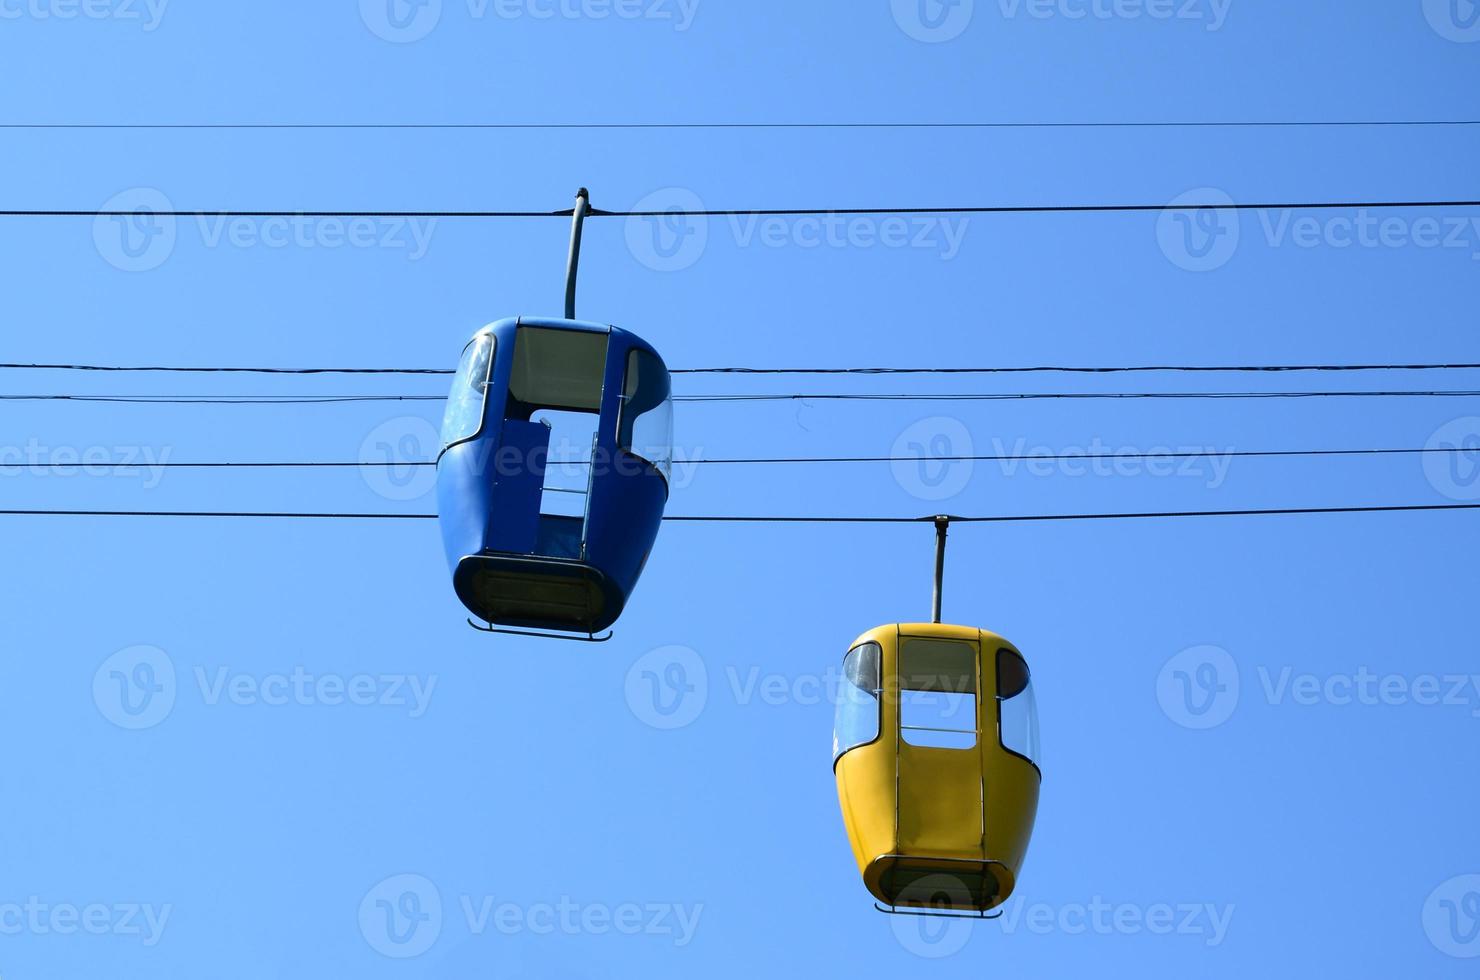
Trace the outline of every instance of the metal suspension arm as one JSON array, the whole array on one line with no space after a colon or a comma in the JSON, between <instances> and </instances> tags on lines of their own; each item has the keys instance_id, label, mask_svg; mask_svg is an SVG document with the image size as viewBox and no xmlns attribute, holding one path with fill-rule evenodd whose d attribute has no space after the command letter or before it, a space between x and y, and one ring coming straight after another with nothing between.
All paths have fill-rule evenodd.
<instances>
[{"instance_id":1,"label":"metal suspension arm","mask_svg":"<svg viewBox=\"0 0 1480 980\"><path fill-rule=\"evenodd\" d=\"M936 552L932 612L932 622L938 624L942 622L943 583L946 546L950 517L938 515L935 519L936 535Z\"/></svg>"},{"instance_id":2,"label":"metal suspension arm","mask_svg":"<svg viewBox=\"0 0 1480 980\"><path fill-rule=\"evenodd\" d=\"M579 188L576 204L572 212L573 222L567 271L565 305L565 319L575 320L576 306L576 290L584 221L590 210L589 191L585 188Z\"/></svg>"}]
</instances>

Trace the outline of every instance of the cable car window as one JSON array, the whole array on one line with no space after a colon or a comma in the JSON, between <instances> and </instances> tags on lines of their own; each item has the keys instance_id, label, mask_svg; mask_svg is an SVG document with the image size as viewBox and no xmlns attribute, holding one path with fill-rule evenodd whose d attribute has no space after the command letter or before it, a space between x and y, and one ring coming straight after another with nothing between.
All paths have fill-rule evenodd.
<instances>
[{"instance_id":1,"label":"cable car window","mask_svg":"<svg viewBox=\"0 0 1480 980\"><path fill-rule=\"evenodd\" d=\"M1000 741L1003 747L1037 765L1040 759L1040 745L1039 726L1035 695L1028 666L1023 658L1013 650L1001 648L997 656L997 678L1000 715L999 730Z\"/></svg>"},{"instance_id":2,"label":"cable car window","mask_svg":"<svg viewBox=\"0 0 1480 980\"><path fill-rule=\"evenodd\" d=\"M671 474L673 430L673 416L670 374L659 358L645 350L633 350L629 355L623 394L623 402L618 431L618 447L649 462L668 480Z\"/></svg>"},{"instance_id":3,"label":"cable car window","mask_svg":"<svg viewBox=\"0 0 1480 980\"><path fill-rule=\"evenodd\" d=\"M606 356L609 339L606 333L529 327L520 327L517 333L509 388L511 403L509 410L510 417L525 419L537 408L596 413L601 409Z\"/></svg>"},{"instance_id":4,"label":"cable car window","mask_svg":"<svg viewBox=\"0 0 1480 980\"><path fill-rule=\"evenodd\" d=\"M837 690L833 761L850 749L873 742L878 738L880 727L881 665L881 647L875 643L865 643L853 649L845 658Z\"/></svg>"},{"instance_id":5,"label":"cable car window","mask_svg":"<svg viewBox=\"0 0 1480 980\"><path fill-rule=\"evenodd\" d=\"M906 743L917 746L953 749L971 749L977 745L977 649L975 645L953 641L904 637L901 641L899 675L901 736Z\"/></svg>"},{"instance_id":6,"label":"cable car window","mask_svg":"<svg viewBox=\"0 0 1480 980\"><path fill-rule=\"evenodd\" d=\"M442 436L443 449L472 438L481 431L485 412L486 390L495 342L492 335L485 333L473 339L465 349L450 392L444 417Z\"/></svg>"}]
</instances>

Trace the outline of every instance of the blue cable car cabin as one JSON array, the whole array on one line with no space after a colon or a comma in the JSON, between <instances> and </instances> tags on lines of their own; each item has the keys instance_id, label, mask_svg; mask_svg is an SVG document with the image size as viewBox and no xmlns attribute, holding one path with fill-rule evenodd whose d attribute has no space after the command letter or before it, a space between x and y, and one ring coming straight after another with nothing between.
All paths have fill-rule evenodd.
<instances>
[{"instance_id":1,"label":"blue cable car cabin","mask_svg":"<svg viewBox=\"0 0 1480 980\"><path fill-rule=\"evenodd\" d=\"M671 376L657 352L638 337L619 328L571 320L516 318L499 321L477 332L464 350L448 401L438 464L439 518L456 593L473 615L494 626L588 634L603 632L618 619L636 585L658 533L669 492L672 452Z\"/></svg>"}]
</instances>

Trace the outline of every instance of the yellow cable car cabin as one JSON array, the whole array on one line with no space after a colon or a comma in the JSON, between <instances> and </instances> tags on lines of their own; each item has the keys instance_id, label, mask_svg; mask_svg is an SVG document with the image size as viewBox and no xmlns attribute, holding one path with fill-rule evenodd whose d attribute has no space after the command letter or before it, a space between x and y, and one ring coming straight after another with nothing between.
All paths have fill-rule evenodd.
<instances>
[{"instance_id":1,"label":"yellow cable car cabin","mask_svg":"<svg viewBox=\"0 0 1480 980\"><path fill-rule=\"evenodd\" d=\"M887 911L927 910L983 916L1007 900L1014 890L1035 822L1041 778L1038 766L1038 722L1029 669L1021 653L1005 639L985 630L941 624L905 624L880 627L860 636L844 660L838 699L834 743L834 769L844 822L866 887Z\"/></svg>"}]
</instances>

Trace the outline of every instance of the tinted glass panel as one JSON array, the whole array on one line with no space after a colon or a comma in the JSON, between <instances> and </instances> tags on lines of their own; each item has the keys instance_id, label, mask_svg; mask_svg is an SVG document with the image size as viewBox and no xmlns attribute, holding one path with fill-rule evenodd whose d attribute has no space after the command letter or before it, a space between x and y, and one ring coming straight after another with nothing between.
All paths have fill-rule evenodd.
<instances>
[{"instance_id":1,"label":"tinted glass panel","mask_svg":"<svg viewBox=\"0 0 1480 980\"><path fill-rule=\"evenodd\" d=\"M673 418L670 374L657 357L646 351L635 350L629 355L618 435L618 447L651 463L668 479L671 471L673 431Z\"/></svg>"},{"instance_id":2,"label":"tinted glass panel","mask_svg":"<svg viewBox=\"0 0 1480 980\"><path fill-rule=\"evenodd\" d=\"M600 412L608 339L608 334L588 331L530 327L521 327L517 332L510 383L511 409L524 418L539 408L587 412Z\"/></svg>"},{"instance_id":3,"label":"tinted glass panel","mask_svg":"<svg viewBox=\"0 0 1480 980\"><path fill-rule=\"evenodd\" d=\"M489 334L482 334L474 339L465 350L450 392L444 417L442 439L444 448L475 436L481 429L485 410L486 386L494 348L494 338Z\"/></svg>"},{"instance_id":4,"label":"tinted glass panel","mask_svg":"<svg viewBox=\"0 0 1480 980\"><path fill-rule=\"evenodd\" d=\"M835 760L849 749L872 742L878 737L880 721L880 672L881 650L877 644L867 643L855 648L845 658L836 696L836 717L833 754Z\"/></svg>"},{"instance_id":5,"label":"tinted glass panel","mask_svg":"<svg viewBox=\"0 0 1480 980\"><path fill-rule=\"evenodd\" d=\"M1005 648L999 650L997 660L1000 718L1000 741L1004 748L1023 756L1036 764L1040 763L1040 739L1036 701L1029 669L1024 659L1014 651Z\"/></svg>"}]
</instances>

